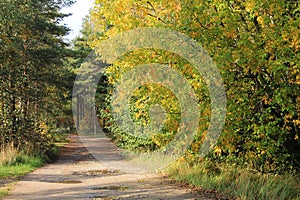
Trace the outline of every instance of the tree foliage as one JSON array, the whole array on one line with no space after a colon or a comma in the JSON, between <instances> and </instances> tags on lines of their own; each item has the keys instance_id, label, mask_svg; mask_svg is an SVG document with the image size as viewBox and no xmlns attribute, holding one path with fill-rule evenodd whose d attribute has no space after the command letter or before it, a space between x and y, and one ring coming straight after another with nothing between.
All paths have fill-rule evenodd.
<instances>
[{"instance_id":1,"label":"tree foliage","mask_svg":"<svg viewBox=\"0 0 300 200\"><path fill-rule=\"evenodd\" d=\"M63 66L64 57L67 52L66 48L67 44L64 42L62 37L68 33L69 29L63 25L59 25L60 20L68 15L59 12L62 5L70 5L73 1L20 0L1 0L0 25L0 88L0 128L1 144L11 142L18 146L30 146L34 149L42 152L47 151L49 139L48 131L50 126L54 124L58 116L62 114L62 105L61 100L66 99L69 94L67 78L68 72Z\"/></svg>"},{"instance_id":2,"label":"tree foliage","mask_svg":"<svg viewBox=\"0 0 300 200\"><path fill-rule=\"evenodd\" d=\"M195 40L207 50L217 65L224 79L227 91L228 105L226 125L220 138L217 146L207 158L219 161L223 160L236 162L243 165L250 166L257 170L277 172L294 168L299 169L300 163L300 156L299 152L300 144L299 134L300 124L300 69L299 65L300 33L300 6L297 1L279 0L265 1L261 0L239 1L212 0L206 1L200 0L192 1L182 0L170 1L160 0L150 1L118 0L114 1L96 0L90 18L92 32L89 33L88 45L93 48L106 39L120 32L134 28L143 27L159 27L170 28L186 34ZM185 76L199 98L199 113L203 119L199 125L199 132L189 150L190 154L197 155L208 125L210 114L210 101L207 89L201 77L191 65L174 54L154 49L130 52L107 69L106 74L111 85L115 84L121 75L139 64L153 62L165 64L175 69ZM118 141L125 146L144 147L149 149L161 147L176 134L178 115L172 115L171 109L178 110L177 100L169 95L169 91L165 88L151 85L147 85L138 89L132 96L132 117L139 123L149 123L149 106L155 103L159 103L169 111L167 123L162 132L151 138L144 140L130 136L113 125L113 119L108 105L103 112L110 122L110 127Z\"/></svg>"}]
</instances>

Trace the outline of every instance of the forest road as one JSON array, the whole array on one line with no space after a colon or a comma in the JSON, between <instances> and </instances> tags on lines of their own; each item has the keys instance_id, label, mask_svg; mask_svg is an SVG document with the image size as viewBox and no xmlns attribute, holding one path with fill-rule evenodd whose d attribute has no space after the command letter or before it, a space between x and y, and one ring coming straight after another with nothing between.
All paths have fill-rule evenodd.
<instances>
[{"instance_id":1,"label":"forest road","mask_svg":"<svg viewBox=\"0 0 300 200\"><path fill-rule=\"evenodd\" d=\"M70 142L63 147L60 158L54 163L46 165L23 177L14 187L11 192L10 196L3 199L8 200L14 200L18 199L23 200L52 200L57 199L61 200L70 199L103 199L107 200L120 199L176 199L181 200L186 199L209 200L196 191L190 189L179 185L170 181L159 173L149 172L137 167L123 159L115 145L107 138L96 138L80 137L74 134L69 134ZM97 160L87 149L97 153ZM86 140L83 145L82 140Z\"/></svg>"}]
</instances>

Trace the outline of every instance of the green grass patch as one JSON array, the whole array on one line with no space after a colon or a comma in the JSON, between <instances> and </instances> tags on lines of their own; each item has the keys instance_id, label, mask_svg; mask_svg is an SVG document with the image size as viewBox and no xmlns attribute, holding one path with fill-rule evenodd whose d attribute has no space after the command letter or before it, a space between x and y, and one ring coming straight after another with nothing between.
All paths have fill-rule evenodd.
<instances>
[{"instance_id":1,"label":"green grass patch","mask_svg":"<svg viewBox=\"0 0 300 200\"><path fill-rule=\"evenodd\" d=\"M19 162L13 163L9 165L0 166L0 178L16 178L24 175L43 165L45 161L44 159L37 157L21 155L23 160Z\"/></svg>"},{"instance_id":2,"label":"green grass patch","mask_svg":"<svg viewBox=\"0 0 300 200\"><path fill-rule=\"evenodd\" d=\"M287 174L282 175L268 174L263 174L249 169L245 169L232 165L223 165L212 163L208 161L204 161L193 166L190 166L186 163L179 163L175 164L168 169L168 172L172 178L178 181L187 183L198 186L202 189L210 191L211 190L217 190L223 195L229 198L234 198L242 200L268 200L279 199L300 200L300 194L299 175Z\"/></svg>"},{"instance_id":3,"label":"green grass patch","mask_svg":"<svg viewBox=\"0 0 300 200\"><path fill-rule=\"evenodd\" d=\"M45 163L45 159L39 157L31 156L27 155L22 152L21 152L17 154L14 160L11 159L9 163L4 164L0 165L0 178L16 178L24 175L43 165Z\"/></svg>"}]
</instances>

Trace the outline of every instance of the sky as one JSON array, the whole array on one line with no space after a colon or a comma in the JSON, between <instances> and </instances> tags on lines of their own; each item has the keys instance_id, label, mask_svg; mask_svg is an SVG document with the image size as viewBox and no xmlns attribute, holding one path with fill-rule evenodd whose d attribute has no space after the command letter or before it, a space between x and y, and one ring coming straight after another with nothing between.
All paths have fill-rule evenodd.
<instances>
[{"instance_id":1,"label":"sky","mask_svg":"<svg viewBox=\"0 0 300 200\"><path fill-rule=\"evenodd\" d=\"M69 34L66 38L71 41L73 39L80 34L80 30L82 25L82 21L85 16L89 14L89 11L93 4L94 0L77 0L77 2L70 7L63 8L61 11L63 12L61 13L72 13L72 16L67 17L63 20L62 24L66 24L70 29L72 29Z\"/></svg>"}]
</instances>

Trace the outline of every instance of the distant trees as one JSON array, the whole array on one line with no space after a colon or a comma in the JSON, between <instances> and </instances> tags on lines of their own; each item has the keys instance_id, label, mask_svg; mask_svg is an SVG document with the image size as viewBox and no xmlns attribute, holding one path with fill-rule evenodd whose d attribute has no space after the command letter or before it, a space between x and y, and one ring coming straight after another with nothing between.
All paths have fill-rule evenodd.
<instances>
[{"instance_id":1,"label":"distant trees","mask_svg":"<svg viewBox=\"0 0 300 200\"><path fill-rule=\"evenodd\" d=\"M64 66L64 58L67 52L67 46L62 37L68 33L69 29L58 22L68 15L60 13L60 7L72 4L70 0L61 1L55 0L0 0L0 90L0 133L1 143L13 142L16 145L26 145L43 151L47 147L49 139L48 132L49 126L54 123L54 118L62 113L62 99L66 99L70 94L70 87L68 81L69 73Z\"/></svg>"},{"instance_id":2,"label":"distant trees","mask_svg":"<svg viewBox=\"0 0 300 200\"><path fill-rule=\"evenodd\" d=\"M82 64L87 58L92 51L92 48L88 44L89 38L92 31L90 26L90 22L87 16L83 21L82 26L81 35L74 39L72 43L73 47L72 48L72 55L68 59L68 63L69 67L74 73L78 74L78 71ZM74 118L76 126L77 131L79 130L86 129L91 126L93 127L90 130L94 129L94 125L96 122L90 117L94 116L86 111L85 107L89 99L93 97L86 99L84 95L86 93L86 89L83 85L87 83L87 80L83 80L84 83L80 83L82 87L78 86L78 90L73 88L73 95L72 103L77 105L73 109ZM79 125L81 120L85 120L84 126ZM86 72L89 73L89 71L87 68ZM88 115L88 120L87 118Z\"/></svg>"}]
</instances>

